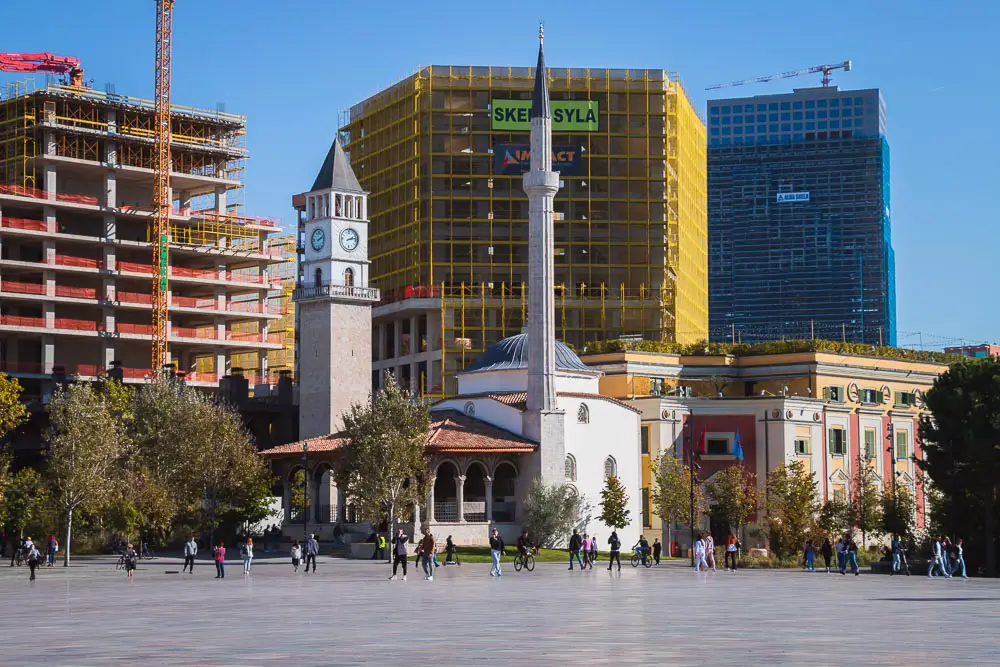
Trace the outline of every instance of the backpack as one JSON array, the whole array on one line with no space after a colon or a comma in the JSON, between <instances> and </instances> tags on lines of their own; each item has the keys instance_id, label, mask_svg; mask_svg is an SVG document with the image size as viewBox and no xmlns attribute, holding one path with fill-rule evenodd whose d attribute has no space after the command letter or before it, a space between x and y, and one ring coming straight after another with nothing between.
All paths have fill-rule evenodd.
<instances>
[{"instance_id":1,"label":"backpack","mask_svg":"<svg viewBox=\"0 0 1000 667\"><path fill-rule=\"evenodd\" d=\"M615 536L611 538L610 543L611 550L617 551L620 550L620 542L619 537Z\"/></svg>"},{"instance_id":2,"label":"backpack","mask_svg":"<svg viewBox=\"0 0 1000 667\"><path fill-rule=\"evenodd\" d=\"M248 554L248 550L247 549L246 544L241 544L240 549L240 554L242 558L246 558Z\"/></svg>"}]
</instances>

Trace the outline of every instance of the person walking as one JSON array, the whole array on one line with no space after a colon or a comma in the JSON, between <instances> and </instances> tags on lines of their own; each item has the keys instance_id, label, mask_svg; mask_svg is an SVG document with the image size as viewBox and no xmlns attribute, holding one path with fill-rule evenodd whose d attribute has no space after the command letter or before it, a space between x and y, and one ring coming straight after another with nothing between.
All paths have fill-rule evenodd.
<instances>
[{"instance_id":1,"label":"person walking","mask_svg":"<svg viewBox=\"0 0 1000 667\"><path fill-rule=\"evenodd\" d=\"M312 572L315 573L316 567L316 557L318 554L319 547L318 542L315 538L315 534L311 534L305 546L306 554L305 566L304 570L308 573L310 562L312 566Z\"/></svg>"},{"instance_id":2,"label":"person walking","mask_svg":"<svg viewBox=\"0 0 1000 667\"><path fill-rule=\"evenodd\" d=\"M220 541L213 550L213 556L217 571L216 578L224 578L225 574L225 559L226 549L223 542Z\"/></svg>"},{"instance_id":3,"label":"person walking","mask_svg":"<svg viewBox=\"0 0 1000 667\"><path fill-rule=\"evenodd\" d=\"M36 570L42 560L42 556L33 543L32 543L24 555L25 559L30 571L29 581L34 581L36 577Z\"/></svg>"},{"instance_id":4,"label":"person walking","mask_svg":"<svg viewBox=\"0 0 1000 667\"><path fill-rule=\"evenodd\" d=\"M127 544L124 554L125 566L128 579L132 579L135 571L138 558L138 554L131 543Z\"/></svg>"},{"instance_id":5,"label":"person walking","mask_svg":"<svg viewBox=\"0 0 1000 667\"><path fill-rule=\"evenodd\" d=\"M858 550L858 546L855 540L852 538L846 538L846 561L851 567L854 575L858 576L860 572L857 555ZM846 566L841 573L845 574Z\"/></svg>"},{"instance_id":6,"label":"person walking","mask_svg":"<svg viewBox=\"0 0 1000 667\"><path fill-rule=\"evenodd\" d=\"M575 528L569 542L569 570L573 570L573 559L575 557L580 566L580 570L584 569L580 554L582 543L582 539Z\"/></svg>"},{"instance_id":7,"label":"person walking","mask_svg":"<svg viewBox=\"0 0 1000 667\"><path fill-rule=\"evenodd\" d=\"M950 577L952 574L953 567L952 569L951 559L953 546L948 536L942 536L942 565L946 576Z\"/></svg>"},{"instance_id":8,"label":"person walking","mask_svg":"<svg viewBox=\"0 0 1000 667\"><path fill-rule=\"evenodd\" d=\"M583 568L587 569L588 567L592 569L592 564L590 560L590 554L592 550L592 540L588 534L584 534L584 536L581 547L583 559Z\"/></svg>"},{"instance_id":9,"label":"person walking","mask_svg":"<svg viewBox=\"0 0 1000 667\"><path fill-rule=\"evenodd\" d=\"M372 559L377 560L381 560L385 558L385 549L387 545L387 541L384 535L378 533L375 538L375 547L374 547Z\"/></svg>"},{"instance_id":10,"label":"person walking","mask_svg":"<svg viewBox=\"0 0 1000 667\"><path fill-rule=\"evenodd\" d=\"M612 565L616 562L619 573L621 570L620 551L621 543L616 531L613 531L608 541L609 545L609 562L608 571L612 571Z\"/></svg>"},{"instance_id":11,"label":"person walking","mask_svg":"<svg viewBox=\"0 0 1000 667\"><path fill-rule=\"evenodd\" d=\"M243 566L243 574L248 575L250 574L252 562L254 557L254 547L252 538L248 537L247 542L242 546Z\"/></svg>"},{"instance_id":12,"label":"person walking","mask_svg":"<svg viewBox=\"0 0 1000 667\"><path fill-rule=\"evenodd\" d=\"M594 562L596 562L598 554L598 541L596 535L595 536L591 536L591 540L589 554L589 559L590 567L592 570Z\"/></svg>"},{"instance_id":13,"label":"person walking","mask_svg":"<svg viewBox=\"0 0 1000 667\"><path fill-rule=\"evenodd\" d=\"M184 546L184 564L182 572L187 571L191 574L193 574L193 567L195 555L197 554L198 548L197 544L193 535L192 535Z\"/></svg>"},{"instance_id":14,"label":"person walking","mask_svg":"<svg viewBox=\"0 0 1000 667\"><path fill-rule=\"evenodd\" d=\"M397 576L397 571L400 564L402 564L402 580L406 582L407 576L407 549L408 537L400 527L397 534L393 539L392 543L393 561L393 570L389 580L395 580Z\"/></svg>"},{"instance_id":15,"label":"person walking","mask_svg":"<svg viewBox=\"0 0 1000 667\"><path fill-rule=\"evenodd\" d=\"M492 564L490 576L502 577L500 559L504 552L505 546L503 539L496 527L494 527L489 540L491 551Z\"/></svg>"},{"instance_id":16,"label":"person walking","mask_svg":"<svg viewBox=\"0 0 1000 667\"><path fill-rule=\"evenodd\" d=\"M655 565L659 565L662 546L658 538L654 538L654 542L652 546L653 557Z\"/></svg>"},{"instance_id":17,"label":"person walking","mask_svg":"<svg viewBox=\"0 0 1000 667\"><path fill-rule=\"evenodd\" d=\"M968 579L966 569L964 558L963 539L961 538L957 538L954 546L956 554L956 558L955 569L959 571L962 579Z\"/></svg>"},{"instance_id":18,"label":"person walking","mask_svg":"<svg viewBox=\"0 0 1000 667\"><path fill-rule=\"evenodd\" d=\"M804 550L804 556L807 572L815 572L815 547L811 539L806 542Z\"/></svg>"},{"instance_id":19,"label":"person walking","mask_svg":"<svg viewBox=\"0 0 1000 667\"><path fill-rule=\"evenodd\" d=\"M942 576L948 577L942 562L942 538L935 538L932 548L932 555L929 563L928 572L928 577L933 577L936 569L940 568Z\"/></svg>"},{"instance_id":20,"label":"person walking","mask_svg":"<svg viewBox=\"0 0 1000 667\"><path fill-rule=\"evenodd\" d=\"M731 562L731 571L736 573L737 569L738 541L734 534L730 532L727 538L726 545L726 552L724 558L724 562L727 571L730 571L730 560Z\"/></svg>"},{"instance_id":21,"label":"person walking","mask_svg":"<svg viewBox=\"0 0 1000 667\"><path fill-rule=\"evenodd\" d=\"M456 547L454 543L451 535L448 535L446 539L446 543L445 547L446 551L446 565L453 564L458 564L455 556L456 552Z\"/></svg>"},{"instance_id":22,"label":"person walking","mask_svg":"<svg viewBox=\"0 0 1000 667\"><path fill-rule=\"evenodd\" d=\"M890 576L891 576L900 571L901 563L901 558L902 548L900 539L898 535L894 534L893 533L890 544L890 550L892 558L892 566L890 572Z\"/></svg>"},{"instance_id":23,"label":"person walking","mask_svg":"<svg viewBox=\"0 0 1000 667\"><path fill-rule=\"evenodd\" d=\"M302 557L302 548L297 540L293 542L291 550L291 558L293 566L293 572L298 573Z\"/></svg>"},{"instance_id":24,"label":"person walking","mask_svg":"<svg viewBox=\"0 0 1000 667\"><path fill-rule=\"evenodd\" d=\"M820 549L820 550L825 562L826 573L830 574L830 567L833 554L833 547L828 537L826 537Z\"/></svg>"},{"instance_id":25,"label":"person walking","mask_svg":"<svg viewBox=\"0 0 1000 667\"><path fill-rule=\"evenodd\" d=\"M420 544L420 552L422 555L422 565L424 573L424 580L433 581L434 575L434 564L433 560L436 549L436 545L434 537L428 528L423 528L423 537Z\"/></svg>"},{"instance_id":26,"label":"person walking","mask_svg":"<svg viewBox=\"0 0 1000 667\"><path fill-rule=\"evenodd\" d=\"M696 572L701 571L702 566L707 572L708 566L706 559L706 545L703 536L699 534L694 545L695 563Z\"/></svg>"},{"instance_id":27,"label":"person walking","mask_svg":"<svg viewBox=\"0 0 1000 667\"><path fill-rule=\"evenodd\" d=\"M704 538L706 555L706 563L711 567L712 571L716 571L716 562L714 554L715 546L713 535L709 532Z\"/></svg>"},{"instance_id":28,"label":"person walking","mask_svg":"<svg viewBox=\"0 0 1000 667\"><path fill-rule=\"evenodd\" d=\"M847 556L846 555L846 537L842 538L843 539L838 540L835 546L838 571L843 575L846 571Z\"/></svg>"}]
</instances>

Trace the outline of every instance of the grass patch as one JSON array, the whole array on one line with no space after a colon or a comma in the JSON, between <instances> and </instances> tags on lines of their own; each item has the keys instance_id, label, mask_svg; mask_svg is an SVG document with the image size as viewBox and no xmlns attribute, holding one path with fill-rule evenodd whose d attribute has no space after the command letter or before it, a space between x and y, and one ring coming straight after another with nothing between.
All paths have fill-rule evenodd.
<instances>
[{"instance_id":1,"label":"grass patch","mask_svg":"<svg viewBox=\"0 0 1000 667\"><path fill-rule=\"evenodd\" d=\"M486 546L462 546L456 548L458 559L464 563L491 563L490 547ZM568 562L569 555L567 550L553 549L543 549L534 554L535 563L548 562L557 562L564 563ZM501 562L512 563L518 548L514 545L506 548L505 555L501 557ZM439 554L438 558L441 562L444 554Z\"/></svg>"}]
</instances>

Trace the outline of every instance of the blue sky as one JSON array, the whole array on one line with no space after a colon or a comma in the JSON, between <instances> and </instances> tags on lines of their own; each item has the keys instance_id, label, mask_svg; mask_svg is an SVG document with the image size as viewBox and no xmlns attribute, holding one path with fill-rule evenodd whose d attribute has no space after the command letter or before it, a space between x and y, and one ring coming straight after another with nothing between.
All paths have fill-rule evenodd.
<instances>
[{"instance_id":1,"label":"blue sky","mask_svg":"<svg viewBox=\"0 0 1000 667\"><path fill-rule=\"evenodd\" d=\"M214 108L217 102L248 117L247 203L249 212L294 221L290 195L308 188L336 131L338 112L426 64L533 65L538 20L546 22L546 57L551 66L660 68L678 72L698 109L704 111L707 85L851 59L855 70L834 73L834 82L846 88L881 87L887 105L892 164L892 229L896 258L899 343L912 347L1000 340L1000 310L990 296L1000 278L996 250L1000 245L1000 220L995 203L998 175L1000 94L994 81L1000 57L1000 3L959 1L949 3L855 0L810 5L799 2L616 2L562 2L342 2L315 0L176 0L173 95L175 103ZM154 12L152 0L49 0L43 4L0 3L0 51L46 51L79 57L98 89L110 80L121 94L152 97ZM819 75L712 92L715 97L784 92L795 86L818 85ZM0 84L18 78L0 73Z\"/></svg>"}]
</instances>

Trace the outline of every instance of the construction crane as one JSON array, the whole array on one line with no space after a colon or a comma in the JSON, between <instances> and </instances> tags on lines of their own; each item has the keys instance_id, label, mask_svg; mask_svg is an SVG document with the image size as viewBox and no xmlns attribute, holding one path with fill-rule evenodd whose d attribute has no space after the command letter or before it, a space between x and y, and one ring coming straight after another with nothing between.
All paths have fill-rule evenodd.
<instances>
[{"instance_id":1,"label":"construction crane","mask_svg":"<svg viewBox=\"0 0 1000 667\"><path fill-rule=\"evenodd\" d=\"M705 90L711 90L752 84L769 82L776 79L789 78L798 76L818 73L822 73L823 77L821 81L823 87L828 87L832 81L831 76L832 71L838 69L842 69L846 72L852 70L852 64L850 59L838 64L831 64L814 66L809 68L791 71L745 80L708 86Z\"/></svg>"},{"instance_id":2,"label":"construction crane","mask_svg":"<svg viewBox=\"0 0 1000 667\"><path fill-rule=\"evenodd\" d=\"M167 363L168 341L168 255L169 227L172 204L170 185L171 155L171 115L170 110L172 25L172 13L174 0L155 0L156 11L155 88L154 107L155 111L154 182L153 202L154 208L152 311L153 333L151 367L154 375L160 374Z\"/></svg>"},{"instance_id":3,"label":"construction crane","mask_svg":"<svg viewBox=\"0 0 1000 667\"><path fill-rule=\"evenodd\" d=\"M82 87L83 83L84 72L80 65L80 60L74 57L56 55L47 53L0 53L0 71L9 72L51 73L68 74L71 86Z\"/></svg>"}]
</instances>

